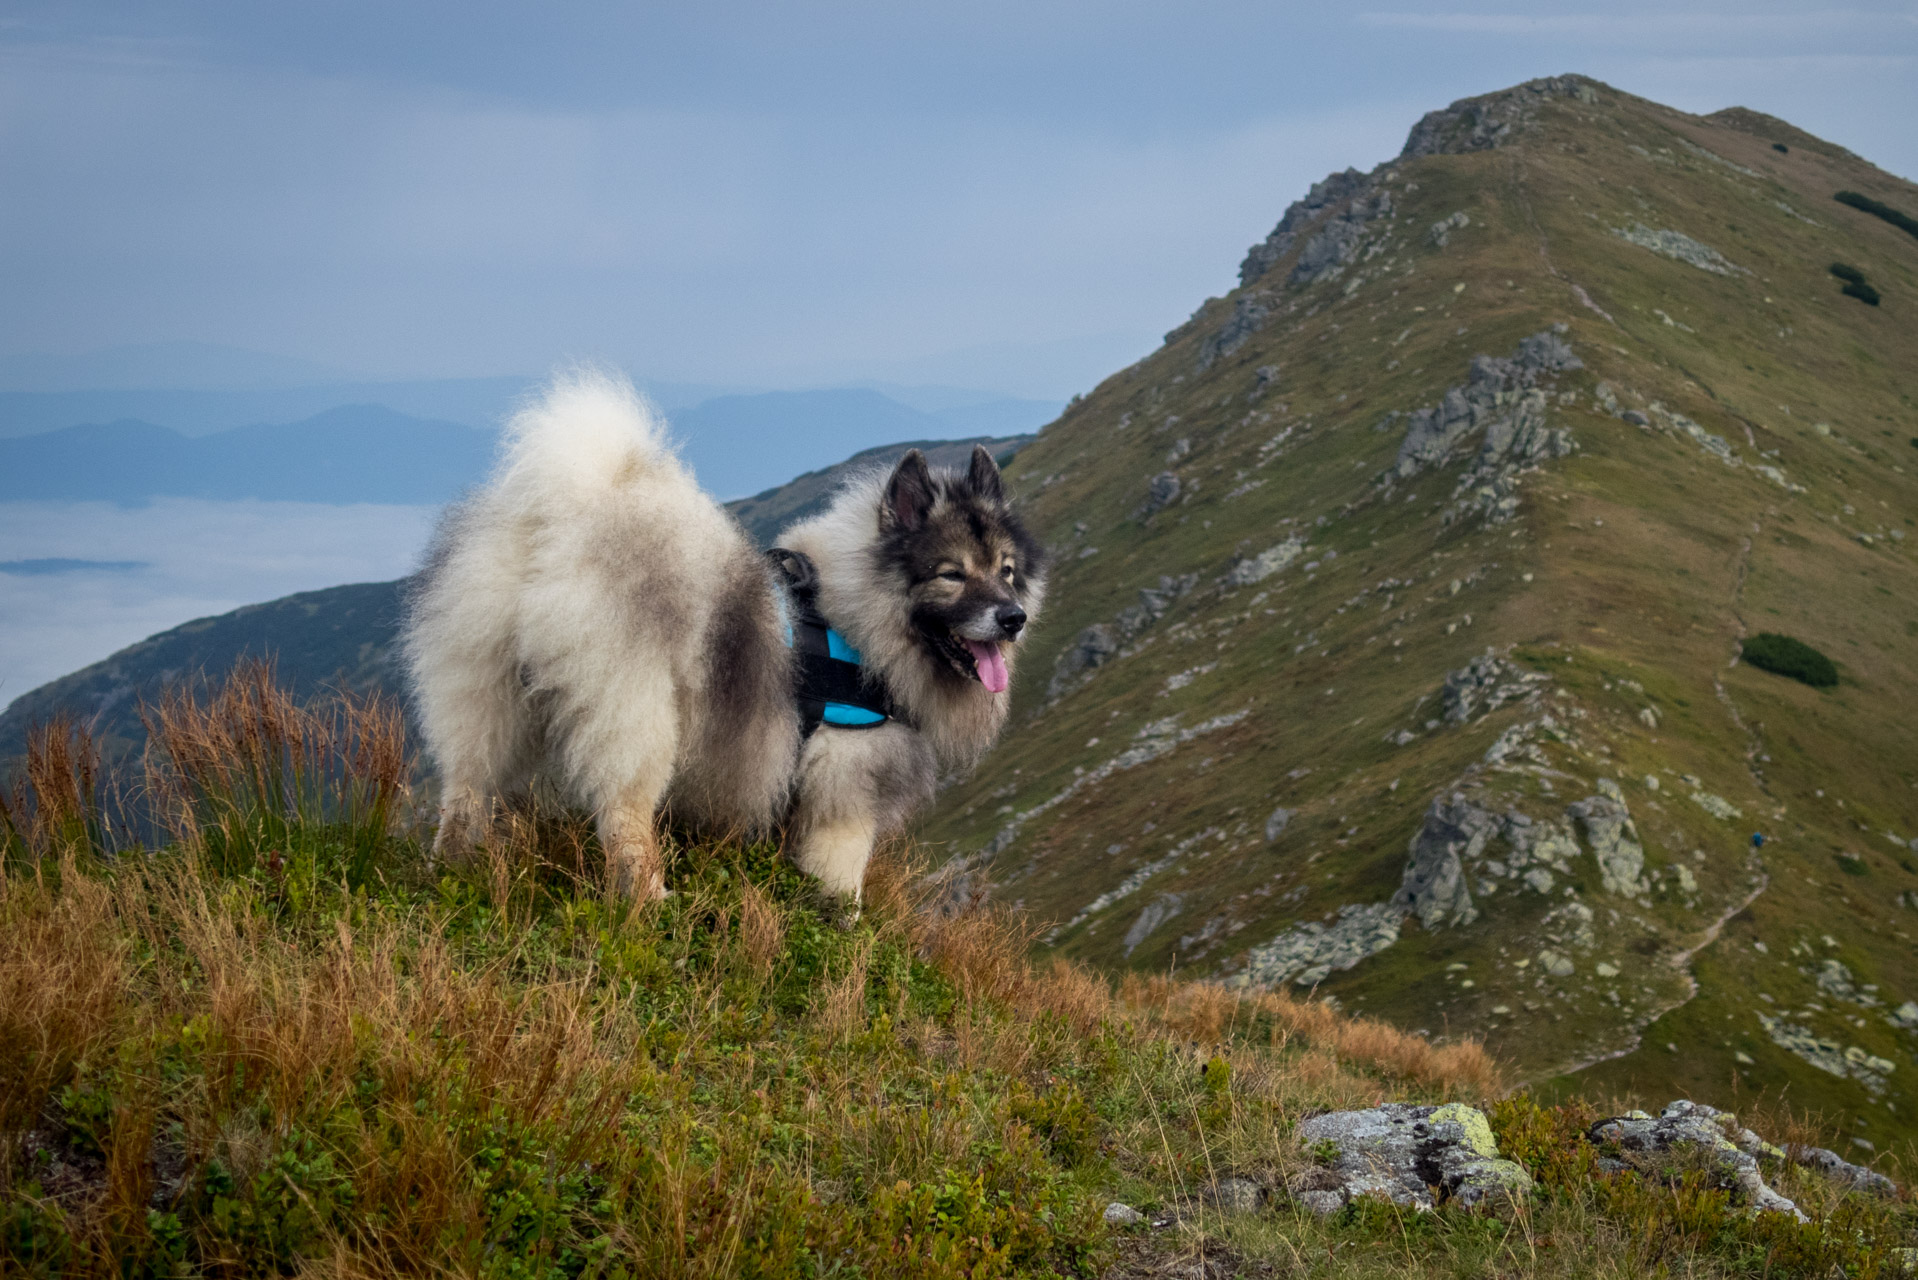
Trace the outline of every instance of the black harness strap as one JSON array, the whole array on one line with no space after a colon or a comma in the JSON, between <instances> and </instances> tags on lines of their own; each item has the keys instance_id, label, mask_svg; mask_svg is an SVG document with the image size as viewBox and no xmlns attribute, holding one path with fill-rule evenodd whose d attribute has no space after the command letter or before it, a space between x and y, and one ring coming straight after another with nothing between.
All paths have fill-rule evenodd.
<instances>
[{"instance_id":1,"label":"black harness strap","mask_svg":"<svg viewBox=\"0 0 1918 1280\"><path fill-rule=\"evenodd\" d=\"M812 561L803 553L776 547L765 552L784 582L789 596L790 644L796 654L794 695L800 713L803 735L809 737L827 718L829 708L849 708L883 717L868 723L830 722L834 728L873 728L899 716L882 681L864 672L859 663L833 655L833 631L817 607L818 574Z\"/></svg>"}]
</instances>

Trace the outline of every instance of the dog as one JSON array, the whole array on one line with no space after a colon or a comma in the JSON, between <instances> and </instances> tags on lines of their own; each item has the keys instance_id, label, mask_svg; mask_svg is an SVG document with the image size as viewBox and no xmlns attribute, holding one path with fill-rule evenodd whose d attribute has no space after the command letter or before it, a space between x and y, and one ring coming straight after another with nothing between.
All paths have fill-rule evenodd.
<instances>
[{"instance_id":1,"label":"dog","mask_svg":"<svg viewBox=\"0 0 1918 1280\"><path fill-rule=\"evenodd\" d=\"M966 470L932 469L919 451L843 485L824 510L781 532L782 563L808 565L817 573L807 600L853 652L859 689L883 695L868 727L810 726L795 691L802 674L793 639L798 602L783 572L686 470L653 409L623 379L582 372L561 378L509 422L505 454L492 478L445 514L408 599L401 646L414 708L442 790L435 858L460 859L487 837L500 808L544 776L594 816L612 890L643 902L667 893L657 826L662 817L714 836L759 836L783 827L788 857L855 914L871 851L930 801L940 778L970 769L1003 729L1016 654L1044 600L1046 553L1010 506L995 459L976 447Z\"/></svg>"}]
</instances>

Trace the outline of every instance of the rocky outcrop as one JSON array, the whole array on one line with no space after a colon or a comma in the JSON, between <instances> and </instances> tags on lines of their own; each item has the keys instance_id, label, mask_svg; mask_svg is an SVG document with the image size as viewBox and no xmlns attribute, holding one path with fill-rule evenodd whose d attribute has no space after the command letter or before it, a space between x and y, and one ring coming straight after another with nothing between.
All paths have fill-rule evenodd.
<instances>
[{"instance_id":1,"label":"rocky outcrop","mask_svg":"<svg viewBox=\"0 0 1918 1280\"><path fill-rule=\"evenodd\" d=\"M1746 270L1729 262L1714 249L1682 233L1668 229L1653 229L1634 222L1629 228L1614 228L1614 234L1636 245L1711 273L1728 276L1737 273L1750 274Z\"/></svg>"},{"instance_id":2,"label":"rocky outcrop","mask_svg":"<svg viewBox=\"0 0 1918 1280\"><path fill-rule=\"evenodd\" d=\"M1450 387L1438 405L1419 409L1409 414L1405 436L1393 465L1381 479L1386 488L1450 461L1468 439L1478 435L1481 442L1472 464L1457 480L1447 521L1474 510L1495 524L1510 519L1517 509L1517 476L1547 457L1564 457L1576 447L1568 430L1548 426L1546 394L1536 384L1554 374L1584 367L1562 338L1563 325L1527 337L1509 359L1480 355L1473 358L1466 384Z\"/></svg>"},{"instance_id":3,"label":"rocky outcrop","mask_svg":"<svg viewBox=\"0 0 1918 1280\"><path fill-rule=\"evenodd\" d=\"M1454 724L1464 724L1476 716L1487 714L1508 702L1523 699L1548 682L1549 677L1500 657L1494 650L1490 649L1465 667L1447 673L1441 694L1445 721Z\"/></svg>"},{"instance_id":4,"label":"rocky outcrop","mask_svg":"<svg viewBox=\"0 0 1918 1280\"><path fill-rule=\"evenodd\" d=\"M1307 544L1301 536L1294 534L1258 555L1241 560L1234 564L1221 581L1223 586L1234 587L1252 585L1289 566L1305 551Z\"/></svg>"},{"instance_id":5,"label":"rocky outcrop","mask_svg":"<svg viewBox=\"0 0 1918 1280\"><path fill-rule=\"evenodd\" d=\"M1183 489L1181 478L1170 470L1153 475L1147 482L1147 497L1138 514L1142 517L1149 516L1177 501Z\"/></svg>"},{"instance_id":6,"label":"rocky outcrop","mask_svg":"<svg viewBox=\"0 0 1918 1280\"><path fill-rule=\"evenodd\" d=\"M1429 230L1429 238L1434 247L1443 248L1448 244L1452 232L1470 226L1470 218L1462 209L1432 224Z\"/></svg>"},{"instance_id":7,"label":"rocky outcrop","mask_svg":"<svg viewBox=\"0 0 1918 1280\"><path fill-rule=\"evenodd\" d=\"M1293 268L1287 278L1289 285L1304 285L1319 279L1335 276L1359 255L1367 225L1394 212L1391 191L1381 187L1356 197L1326 221L1322 228L1305 243Z\"/></svg>"},{"instance_id":8,"label":"rocky outcrop","mask_svg":"<svg viewBox=\"0 0 1918 1280\"><path fill-rule=\"evenodd\" d=\"M1438 1107L1395 1103L1360 1111L1331 1112L1306 1119L1296 1129L1301 1146L1320 1160L1318 1168L1300 1180L1291 1193L1294 1201L1321 1215L1335 1212L1356 1198L1374 1197L1421 1210L1434 1209L1438 1199L1466 1207L1525 1198L1533 1188L1532 1178L1521 1165L1501 1157L1487 1118L1479 1110L1456 1102Z\"/></svg>"},{"instance_id":9,"label":"rocky outcrop","mask_svg":"<svg viewBox=\"0 0 1918 1280\"><path fill-rule=\"evenodd\" d=\"M1267 323L1272 313L1272 300L1268 293L1252 293L1236 298L1233 313L1224 326L1201 342L1197 368L1203 372L1218 360L1236 352Z\"/></svg>"},{"instance_id":10,"label":"rocky outcrop","mask_svg":"<svg viewBox=\"0 0 1918 1280\"><path fill-rule=\"evenodd\" d=\"M1476 860L1501 824L1498 817L1456 793L1448 800L1442 797L1433 801L1418 832L1413 836L1402 884L1391 903L1417 915L1427 930L1472 923L1479 916L1466 881L1464 860Z\"/></svg>"},{"instance_id":11,"label":"rocky outcrop","mask_svg":"<svg viewBox=\"0 0 1918 1280\"><path fill-rule=\"evenodd\" d=\"M1705 1152L1725 1188L1736 1191L1751 1210L1790 1213L1802 1223L1809 1220L1795 1203L1766 1185L1759 1168L1760 1157L1782 1160L1784 1153L1738 1124L1733 1116L1706 1105L1682 1100L1669 1104L1657 1118L1639 1110L1599 1121L1589 1131L1589 1140L1631 1155L1671 1154L1688 1151ZM1600 1169L1622 1171L1632 1166L1627 1160L1607 1156L1600 1161Z\"/></svg>"},{"instance_id":12,"label":"rocky outcrop","mask_svg":"<svg viewBox=\"0 0 1918 1280\"><path fill-rule=\"evenodd\" d=\"M1047 689L1048 699L1055 699L1079 684L1094 670L1108 662L1164 616L1174 602L1192 590L1199 580L1196 572L1177 576L1162 575L1156 586L1140 589L1138 603L1123 610L1110 622L1096 623L1084 629L1055 661L1055 670Z\"/></svg>"},{"instance_id":13,"label":"rocky outcrop","mask_svg":"<svg viewBox=\"0 0 1918 1280\"><path fill-rule=\"evenodd\" d=\"M1600 793L1568 806L1567 813L1582 824L1600 871L1602 886L1608 892L1633 898L1650 891L1642 876L1644 850L1620 787L1612 779L1598 779Z\"/></svg>"},{"instance_id":14,"label":"rocky outcrop","mask_svg":"<svg viewBox=\"0 0 1918 1280\"><path fill-rule=\"evenodd\" d=\"M1314 986L1335 971L1348 970L1366 958L1396 943L1408 909L1395 903L1346 905L1331 925L1317 921L1306 922L1249 951L1245 968L1229 980L1234 987L1277 985L1290 980L1301 986Z\"/></svg>"},{"instance_id":15,"label":"rocky outcrop","mask_svg":"<svg viewBox=\"0 0 1918 1280\"><path fill-rule=\"evenodd\" d=\"M1599 100L1592 83L1574 75L1536 79L1502 92L1458 101L1445 108L1428 113L1414 126L1401 153L1401 158L1446 154L1460 154L1503 147L1520 135L1535 119L1539 107L1550 98L1567 98L1590 104Z\"/></svg>"},{"instance_id":16,"label":"rocky outcrop","mask_svg":"<svg viewBox=\"0 0 1918 1280\"><path fill-rule=\"evenodd\" d=\"M1349 201L1368 187L1368 179L1354 169L1348 168L1314 184L1305 197L1289 206L1278 224L1266 239L1249 251L1240 268L1241 286L1250 285L1268 272L1290 252L1300 233L1336 204Z\"/></svg>"},{"instance_id":17,"label":"rocky outcrop","mask_svg":"<svg viewBox=\"0 0 1918 1280\"><path fill-rule=\"evenodd\" d=\"M1896 1064L1857 1045L1846 1045L1839 1041L1819 1036L1808 1027L1788 1022L1783 1018L1761 1013L1757 1016L1767 1035L1775 1044L1816 1068L1834 1076L1856 1080L1874 1097L1882 1097L1888 1086L1888 1077L1895 1070Z\"/></svg>"}]
</instances>

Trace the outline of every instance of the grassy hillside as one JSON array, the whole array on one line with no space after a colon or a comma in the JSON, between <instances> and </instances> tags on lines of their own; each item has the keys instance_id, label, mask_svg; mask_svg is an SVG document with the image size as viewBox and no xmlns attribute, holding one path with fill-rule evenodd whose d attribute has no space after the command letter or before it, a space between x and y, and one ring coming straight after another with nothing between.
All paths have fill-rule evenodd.
<instances>
[{"instance_id":1,"label":"grassy hillside","mask_svg":"<svg viewBox=\"0 0 1918 1280\"><path fill-rule=\"evenodd\" d=\"M1833 196L1843 189L1918 214L1918 188L1782 123L1745 110L1693 117L1573 76L1460 103L1419 123L1399 160L1320 183L1248 257L1238 289L1204 302L1159 351L1085 395L1008 469L1060 563L1007 739L976 776L949 789L924 834L1045 926L1043 946L1106 970L1288 984L1442 1042L1470 1034L1538 1089L1736 1103L1757 1095L1820 1108L1880 1152L1918 1133L1918 577L1912 561L1918 511L1918 238ZM1823 690L1738 660L1745 637L1781 633L1829 657L1839 682ZM1855 266L1883 296L1876 307L1843 293L1831 263Z\"/></svg>"},{"instance_id":2,"label":"grassy hillside","mask_svg":"<svg viewBox=\"0 0 1918 1280\"><path fill-rule=\"evenodd\" d=\"M1787 1167L1772 1175L1812 1220L1736 1209L1698 1163L1643 1161L1602 1177L1588 1107L1492 1106L1490 1130L1541 1186L1527 1200L1422 1212L1371 1201L1320 1218L1298 1206L1328 1157L1294 1132L1308 1114L1399 1099L1488 1100L1502 1083L1476 1044L1441 1046L1310 1002L1158 977L1112 980L1069 961L1033 968L1019 921L910 874L908 850L882 863L857 929L829 928L773 846L677 845L670 900L635 912L600 895L598 850L577 818L522 810L477 865L429 868L407 809L404 727L391 707L351 699L299 704L247 666L215 697L167 697L141 803L177 843L147 852L116 842L91 802L84 736L40 737L26 783L0 809L0 1271L37 1276L339 1275L900 1277L1536 1274L1558 1276L1883 1274L1914 1234L1906 1210ZM1115 1200L1140 1213L1136 1224L1108 1220Z\"/></svg>"}]
</instances>

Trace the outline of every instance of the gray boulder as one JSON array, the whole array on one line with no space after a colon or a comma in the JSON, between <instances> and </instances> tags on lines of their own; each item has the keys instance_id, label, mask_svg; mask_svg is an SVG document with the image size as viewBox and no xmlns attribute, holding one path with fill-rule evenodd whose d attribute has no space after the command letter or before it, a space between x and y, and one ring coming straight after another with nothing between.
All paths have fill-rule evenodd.
<instances>
[{"instance_id":1,"label":"gray boulder","mask_svg":"<svg viewBox=\"0 0 1918 1280\"><path fill-rule=\"evenodd\" d=\"M1179 499L1183 486L1180 478L1175 473L1169 471L1158 473L1149 479L1147 489L1147 498L1143 512L1149 515L1172 504Z\"/></svg>"},{"instance_id":2,"label":"gray boulder","mask_svg":"<svg viewBox=\"0 0 1918 1280\"><path fill-rule=\"evenodd\" d=\"M1294 1200L1317 1212L1328 1212L1355 1198L1371 1196L1423 1210L1435 1208L1434 1187L1440 1198L1467 1206L1524 1198L1533 1188L1532 1178L1520 1165L1501 1157L1486 1117L1476 1109L1456 1102L1439 1107L1392 1103L1368 1110L1326 1113L1301 1122L1297 1131L1303 1149L1331 1157L1322 1164L1335 1186L1314 1188L1317 1194L1294 1192Z\"/></svg>"},{"instance_id":3,"label":"gray boulder","mask_svg":"<svg viewBox=\"0 0 1918 1280\"><path fill-rule=\"evenodd\" d=\"M1600 793L1568 806L1566 812L1582 824L1600 870L1602 885L1607 892L1634 897L1649 891L1641 873L1645 855L1621 788L1612 779L1599 779Z\"/></svg>"},{"instance_id":4,"label":"gray boulder","mask_svg":"<svg viewBox=\"0 0 1918 1280\"><path fill-rule=\"evenodd\" d=\"M1500 830L1500 817L1466 799L1461 792L1435 799L1410 843L1408 864L1392 904L1417 915L1427 930L1472 923L1479 916L1466 881L1463 861L1478 859L1488 839Z\"/></svg>"},{"instance_id":5,"label":"gray boulder","mask_svg":"<svg viewBox=\"0 0 1918 1280\"><path fill-rule=\"evenodd\" d=\"M1244 1177L1229 1176L1218 1180L1206 1187L1202 1193L1202 1199L1210 1206L1226 1213L1237 1215L1256 1213L1265 1206L1268 1194L1266 1188L1260 1183Z\"/></svg>"},{"instance_id":6,"label":"gray boulder","mask_svg":"<svg viewBox=\"0 0 1918 1280\"><path fill-rule=\"evenodd\" d=\"M1789 1213L1802 1223L1810 1220L1793 1202L1766 1185L1759 1170L1759 1155L1744 1146L1755 1146L1764 1154L1778 1151L1739 1126L1731 1115L1705 1105L1683 1100L1671 1102L1657 1118L1638 1110L1594 1123L1587 1136L1595 1143L1614 1144L1623 1152L1644 1155L1692 1150L1707 1153L1725 1188L1737 1191L1752 1211ZM1626 1162L1614 1161L1610 1167L1616 1171L1629 1167Z\"/></svg>"},{"instance_id":7,"label":"gray boulder","mask_svg":"<svg viewBox=\"0 0 1918 1280\"><path fill-rule=\"evenodd\" d=\"M1793 1148L1790 1154L1795 1163L1818 1170L1834 1180L1850 1188L1889 1197L1896 1196L1898 1190L1897 1185L1892 1179L1871 1169L1849 1163L1829 1149L1816 1147Z\"/></svg>"}]
</instances>

